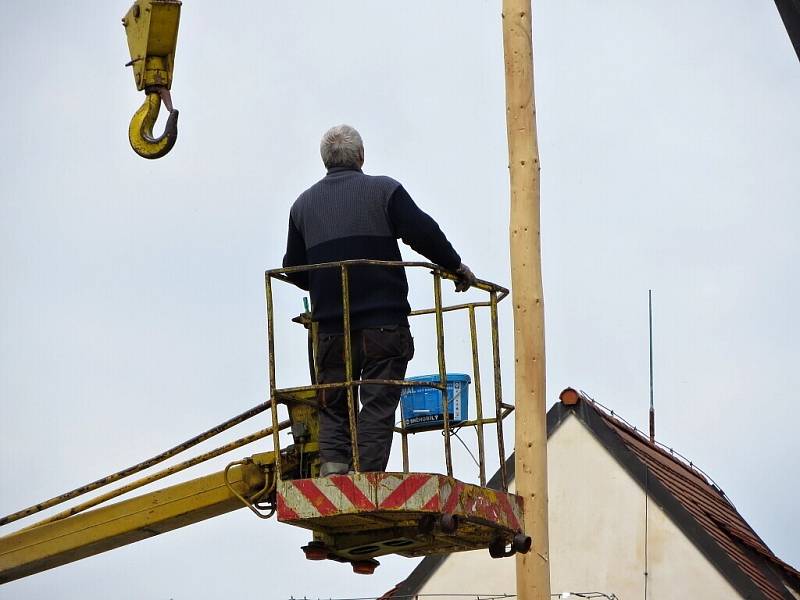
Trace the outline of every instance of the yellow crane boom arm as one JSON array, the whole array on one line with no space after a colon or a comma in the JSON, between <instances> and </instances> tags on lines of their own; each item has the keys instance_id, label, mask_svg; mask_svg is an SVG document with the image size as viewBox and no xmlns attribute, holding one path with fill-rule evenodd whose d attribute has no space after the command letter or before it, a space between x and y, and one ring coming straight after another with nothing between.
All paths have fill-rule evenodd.
<instances>
[{"instance_id":1,"label":"yellow crane boom arm","mask_svg":"<svg viewBox=\"0 0 800 600\"><path fill-rule=\"evenodd\" d=\"M57 521L21 530L0 538L0 584L4 583L97 554L241 508L246 505L236 496L252 497L272 485L271 475L253 461L245 461L227 470L212 474Z\"/></svg>"}]
</instances>

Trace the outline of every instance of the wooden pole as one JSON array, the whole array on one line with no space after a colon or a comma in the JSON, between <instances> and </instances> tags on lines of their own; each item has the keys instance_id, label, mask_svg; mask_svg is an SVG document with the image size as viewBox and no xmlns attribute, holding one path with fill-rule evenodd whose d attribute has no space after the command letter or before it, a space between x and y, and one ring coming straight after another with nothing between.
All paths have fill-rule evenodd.
<instances>
[{"instance_id":1,"label":"wooden pole","mask_svg":"<svg viewBox=\"0 0 800 600\"><path fill-rule=\"evenodd\" d=\"M516 560L517 596L519 600L550 600L547 481L547 442L545 396L544 308L541 271L539 162L534 102L531 0L503 0L503 29L511 202L510 227L510 245L514 315L515 375L515 479L516 493L523 497L525 504L524 531L533 538L533 546L529 554L518 554Z\"/></svg>"}]
</instances>

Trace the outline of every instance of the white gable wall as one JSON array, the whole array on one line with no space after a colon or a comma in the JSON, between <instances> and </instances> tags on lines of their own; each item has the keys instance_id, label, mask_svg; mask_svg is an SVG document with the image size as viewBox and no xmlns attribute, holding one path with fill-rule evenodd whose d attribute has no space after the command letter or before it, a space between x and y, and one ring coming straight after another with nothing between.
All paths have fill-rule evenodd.
<instances>
[{"instance_id":1,"label":"white gable wall","mask_svg":"<svg viewBox=\"0 0 800 600\"><path fill-rule=\"evenodd\" d=\"M597 591L616 594L622 600L644 597L645 495L640 487L577 419L571 415L548 440L551 588L553 593ZM648 545L648 600L662 600L695 598L728 600L740 596L650 498L647 509ZM478 594L515 594L515 558L492 560L486 551L452 554L421 589L420 594L461 594L473 598Z\"/></svg>"}]
</instances>

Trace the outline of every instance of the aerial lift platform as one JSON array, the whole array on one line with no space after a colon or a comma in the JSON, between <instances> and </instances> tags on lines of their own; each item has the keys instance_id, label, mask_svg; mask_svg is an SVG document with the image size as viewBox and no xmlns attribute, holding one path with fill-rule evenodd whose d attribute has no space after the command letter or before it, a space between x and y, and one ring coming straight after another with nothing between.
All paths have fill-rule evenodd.
<instances>
[{"instance_id":1,"label":"aerial lift platform","mask_svg":"<svg viewBox=\"0 0 800 600\"><path fill-rule=\"evenodd\" d=\"M497 328L497 302L509 293L495 284L479 282L477 287L490 295L486 301L443 307L441 281L449 274L433 264L353 260L305 267L278 269L266 273L269 348L271 357L275 357L272 291L272 279L284 279L288 273L313 269L339 269L342 283L344 349L345 357L350 357L349 268L364 269L374 265L430 269L434 280L434 307L412 312L412 316L432 314L435 320L439 374L429 382L385 380L354 380L347 358L345 381L339 384L314 384L298 388L281 389L276 386L274 359L269 364L271 395L279 401L273 404L273 427L278 421L277 406L285 403L291 413L303 405L311 421L293 420L293 431L316 438L315 396L322 388L344 388L347 392L351 431L357 431L357 388L361 385L429 386L438 389L441 397L441 424L410 428L404 419L396 430L402 437L403 473L359 473L358 447L352 435L352 474L323 477L278 478L276 500L277 520L313 530L315 539L303 548L307 558L314 560L329 559L352 563L359 572L369 572L377 564L374 557L394 553L411 556L489 548L493 556L509 556L517 551L528 552L531 539L522 532L522 499L508 492L505 472L501 490L486 488L484 425L495 425L501 465L505 463L502 421L514 408L502 401ZM452 433L444 349L443 312L465 310L469 314L477 419L458 423L458 427L473 426L478 431L479 485L470 484L454 479L450 443ZM495 403L495 413L490 419L483 417L475 310L479 307L488 307L492 327ZM408 454L408 435L426 430L443 431L446 475L410 472ZM316 329L308 314L296 319L305 324L309 332L309 357L315 354ZM312 382L316 382L315 362L309 359ZM280 473L282 466L280 459L275 466ZM308 474L315 475L313 466Z\"/></svg>"},{"instance_id":2,"label":"aerial lift platform","mask_svg":"<svg viewBox=\"0 0 800 600\"><path fill-rule=\"evenodd\" d=\"M0 519L1 526L52 507L155 465L256 415L270 411L271 426L106 493L11 534L0 537L0 584L244 507L265 519L277 514L278 521L309 530L313 537L302 549L307 559L349 562L356 573L371 574L379 564L376 558L388 554L420 556L486 548L497 558L530 551L531 539L523 529L523 499L508 492L502 422L514 409L502 400L497 305L509 292L496 284L479 280L474 287L488 295L488 299L443 307L441 280L454 276L431 263L354 260L342 262L272 270L265 273L270 391L269 400L157 456L119 472ZM307 328L310 385L280 389L276 381L276 351L272 283L287 280L286 273L317 269L337 269L341 272L345 332L350 332L349 269L372 266L428 269L433 277L434 307L412 311L411 316L434 315L439 376L427 381L353 379L349 363L343 383L316 384L315 358L317 327L309 310L292 320ZM420 427L401 420L395 431L401 438L403 468L401 472L361 472L357 444L352 445L352 473L320 477L318 399L320 389L346 389L351 432L357 432L358 387L371 384L437 388L441 397L441 422ZM475 483L454 479L450 443L454 430L450 417L444 342L444 312L467 311L469 320L476 418L457 422L457 428L475 428L477 439L478 471ZM257 440L272 436L273 449L230 463L224 471L95 509L112 498ZM421 473L410 470L408 448L410 436L429 430L443 433L445 473ZM483 414L476 312L488 309L491 331L494 410L490 417ZM496 431L501 478L499 489L486 487L485 428L489 425ZM292 443L281 448L280 431L289 430ZM350 335L345 333L345 356L350 357Z\"/></svg>"}]
</instances>

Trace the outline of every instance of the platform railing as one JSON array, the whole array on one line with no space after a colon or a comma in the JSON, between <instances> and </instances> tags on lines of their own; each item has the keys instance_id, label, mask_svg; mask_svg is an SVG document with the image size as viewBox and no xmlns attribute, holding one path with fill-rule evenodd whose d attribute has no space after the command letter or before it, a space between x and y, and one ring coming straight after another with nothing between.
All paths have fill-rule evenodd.
<instances>
[{"instance_id":1,"label":"platform railing","mask_svg":"<svg viewBox=\"0 0 800 600\"><path fill-rule=\"evenodd\" d=\"M498 312L497 306L509 293L508 289L491 282L477 279L472 287L488 294L488 300L443 306L441 285L442 279L458 280L456 275L433 263L360 259L274 269L265 272L265 285L267 316L268 366L276 469L279 479L281 475L278 406L282 397L299 392L346 388L351 440L352 465L356 473L360 471L357 426L358 403L356 389L364 385L392 385L400 387L428 387L440 389L442 397L442 425L429 428L409 428L404 420L393 430L401 435L402 443L403 471L409 472L408 436L428 430L443 430L445 462L448 477L453 477L451 438L454 433L449 417L443 313L464 310L468 312L472 356L473 384L476 406L476 418L458 423L455 428L476 427L480 486L486 486L485 445L484 426L495 424L502 490L507 491L508 482L505 464L505 448L502 421L514 410L514 406L503 402L499 347ZM364 266L403 268L422 268L430 271L433 278L434 307L411 310L409 317L434 314L439 383L415 381L353 378L350 297L350 268ZM345 380L341 382L318 384L315 374L315 359L317 343L317 327L308 314L294 319L306 325L309 331L309 354L311 385L279 388L276 381L274 311L272 282L276 280L292 283L286 275L321 269L339 269L342 292L343 357L345 364ZM476 309L488 308L490 315L495 412L493 417L485 417L483 411Z\"/></svg>"}]
</instances>

